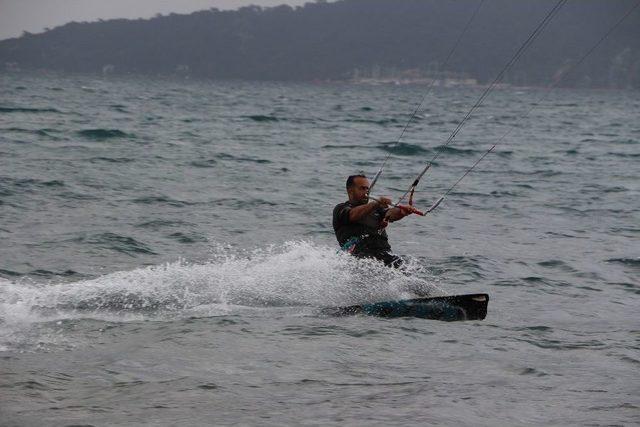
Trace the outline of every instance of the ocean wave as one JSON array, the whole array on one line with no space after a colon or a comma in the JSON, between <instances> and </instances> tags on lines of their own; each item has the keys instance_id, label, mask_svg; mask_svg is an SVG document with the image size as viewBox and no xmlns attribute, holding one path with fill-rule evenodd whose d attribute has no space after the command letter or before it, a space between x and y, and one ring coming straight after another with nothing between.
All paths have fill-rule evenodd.
<instances>
[{"instance_id":1,"label":"ocean wave","mask_svg":"<svg viewBox=\"0 0 640 427\"><path fill-rule=\"evenodd\" d=\"M364 149L370 148L370 146L365 144L347 144L341 145L331 144L327 144L322 146L323 149L347 149L362 148L366 148Z\"/></svg>"},{"instance_id":2,"label":"ocean wave","mask_svg":"<svg viewBox=\"0 0 640 427\"><path fill-rule=\"evenodd\" d=\"M629 189L625 187L619 186L615 186L611 187L601 187L598 189L604 193L617 193L629 191Z\"/></svg>"},{"instance_id":3,"label":"ocean wave","mask_svg":"<svg viewBox=\"0 0 640 427\"><path fill-rule=\"evenodd\" d=\"M451 256L433 264L430 270L436 274L441 275L447 273L452 273L462 271L464 271L464 275L469 276L476 280L484 277L483 272L482 259L478 256L466 255L468 256Z\"/></svg>"},{"instance_id":4,"label":"ocean wave","mask_svg":"<svg viewBox=\"0 0 640 427\"><path fill-rule=\"evenodd\" d=\"M22 274L18 272L12 270L4 269L0 268L0 277L18 277L22 276Z\"/></svg>"},{"instance_id":5,"label":"ocean wave","mask_svg":"<svg viewBox=\"0 0 640 427\"><path fill-rule=\"evenodd\" d=\"M216 163L218 162L214 159L203 159L199 160L196 160L189 163L190 166L201 168L210 168L215 167Z\"/></svg>"},{"instance_id":6,"label":"ocean wave","mask_svg":"<svg viewBox=\"0 0 640 427\"><path fill-rule=\"evenodd\" d=\"M87 129L76 132L79 136L89 139L94 140L103 140L117 138L135 138L135 135L127 133L117 129L107 129L97 128L95 129Z\"/></svg>"},{"instance_id":7,"label":"ocean wave","mask_svg":"<svg viewBox=\"0 0 640 427\"><path fill-rule=\"evenodd\" d=\"M73 270L56 271L45 269L37 269L29 271L26 276L33 278L34 277L42 277L46 278L59 277L63 277L67 278L71 277L78 278L86 277L86 275Z\"/></svg>"},{"instance_id":8,"label":"ocean wave","mask_svg":"<svg viewBox=\"0 0 640 427\"><path fill-rule=\"evenodd\" d=\"M11 196L15 194L15 191L10 190L6 185L3 185L2 180L2 178L0 178L0 197L6 197Z\"/></svg>"},{"instance_id":9,"label":"ocean wave","mask_svg":"<svg viewBox=\"0 0 640 427\"><path fill-rule=\"evenodd\" d=\"M527 171L523 171L511 170L510 173L516 175L526 175L524 176L533 175L537 175L545 177L551 177L561 175L563 174L563 172L555 170L547 169L537 169L539 170Z\"/></svg>"},{"instance_id":10,"label":"ocean wave","mask_svg":"<svg viewBox=\"0 0 640 427\"><path fill-rule=\"evenodd\" d=\"M558 259L552 259L550 260L543 261L536 263L540 266L545 268L554 269L570 273L575 273L578 271L563 261Z\"/></svg>"},{"instance_id":11,"label":"ocean wave","mask_svg":"<svg viewBox=\"0 0 640 427\"><path fill-rule=\"evenodd\" d=\"M607 155L612 156L614 156L624 158L640 158L640 153L631 153L613 152L608 152Z\"/></svg>"},{"instance_id":12,"label":"ocean wave","mask_svg":"<svg viewBox=\"0 0 640 427\"><path fill-rule=\"evenodd\" d=\"M201 234L194 232L175 232L168 235L171 239L175 240L180 243L187 244L206 242L208 241L207 237Z\"/></svg>"},{"instance_id":13,"label":"ocean wave","mask_svg":"<svg viewBox=\"0 0 640 427\"><path fill-rule=\"evenodd\" d=\"M127 111L127 106L120 104L113 104L108 106L115 111L126 113L129 113L128 109Z\"/></svg>"},{"instance_id":14,"label":"ocean wave","mask_svg":"<svg viewBox=\"0 0 640 427\"><path fill-rule=\"evenodd\" d=\"M71 191L62 191L64 192L57 193L56 196L67 200L78 200L82 201L93 200L101 200L101 198L95 194L86 193L82 193Z\"/></svg>"},{"instance_id":15,"label":"ocean wave","mask_svg":"<svg viewBox=\"0 0 640 427\"><path fill-rule=\"evenodd\" d=\"M640 295L640 285L634 283L624 282L608 282L608 285L612 285L622 289L624 291L632 293L638 295Z\"/></svg>"},{"instance_id":16,"label":"ocean wave","mask_svg":"<svg viewBox=\"0 0 640 427\"><path fill-rule=\"evenodd\" d=\"M489 193L489 194L497 198L507 197L510 198L515 198L522 197L522 194L518 192L511 191L505 190L494 190Z\"/></svg>"},{"instance_id":17,"label":"ocean wave","mask_svg":"<svg viewBox=\"0 0 640 427\"><path fill-rule=\"evenodd\" d=\"M14 127L2 129L2 131L29 134L46 137L58 140L59 138L52 134L60 132L55 129L48 128L36 129L29 129Z\"/></svg>"},{"instance_id":18,"label":"ocean wave","mask_svg":"<svg viewBox=\"0 0 640 427\"><path fill-rule=\"evenodd\" d=\"M640 227L619 227L615 226L617 227L612 227L609 229L611 233L619 234L624 233L640 233Z\"/></svg>"},{"instance_id":19,"label":"ocean wave","mask_svg":"<svg viewBox=\"0 0 640 427\"><path fill-rule=\"evenodd\" d=\"M189 225L190 224L180 220L166 220L158 219L156 220L146 221L142 223L136 224L136 228L144 228L156 231L166 227L173 227Z\"/></svg>"},{"instance_id":20,"label":"ocean wave","mask_svg":"<svg viewBox=\"0 0 640 427\"><path fill-rule=\"evenodd\" d=\"M393 118L379 119L354 118L353 118L349 118L344 120L345 122L352 123L363 123L374 124L382 126L386 126L392 124L397 124L401 122L397 119Z\"/></svg>"},{"instance_id":21,"label":"ocean wave","mask_svg":"<svg viewBox=\"0 0 640 427\"><path fill-rule=\"evenodd\" d=\"M436 151L440 151L444 154L450 155L465 156L475 155L480 153L480 150L469 149L465 149L454 147L450 145L442 145L435 148Z\"/></svg>"},{"instance_id":22,"label":"ocean wave","mask_svg":"<svg viewBox=\"0 0 640 427\"><path fill-rule=\"evenodd\" d=\"M610 258L612 259L607 259L606 262L611 263L616 263L636 268L640 268L640 258Z\"/></svg>"},{"instance_id":23,"label":"ocean wave","mask_svg":"<svg viewBox=\"0 0 640 427\"><path fill-rule=\"evenodd\" d=\"M585 138L580 140L580 142L584 143L587 142L593 142L602 143L606 142L606 141L594 138Z\"/></svg>"},{"instance_id":24,"label":"ocean wave","mask_svg":"<svg viewBox=\"0 0 640 427\"><path fill-rule=\"evenodd\" d=\"M559 107L577 107L580 105L576 103L555 103L554 106Z\"/></svg>"},{"instance_id":25,"label":"ocean wave","mask_svg":"<svg viewBox=\"0 0 640 427\"><path fill-rule=\"evenodd\" d=\"M249 119L258 122L277 122L281 120L277 118L278 117L263 115L250 115L246 116L242 116L242 118Z\"/></svg>"},{"instance_id":26,"label":"ocean wave","mask_svg":"<svg viewBox=\"0 0 640 427\"><path fill-rule=\"evenodd\" d=\"M379 145L378 147L383 150L395 155L399 155L410 156L429 153L431 151L418 145L402 142L397 143L393 142L388 142Z\"/></svg>"},{"instance_id":27,"label":"ocean wave","mask_svg":"<svg viewBox=\"0 0 640 427\"><path fill-rule=\"evenodd\" d=\"M398 155L420 155L433 154L437 153L462 157L473 156L478 156L484 153L486 151L476 149L455 147L451 145L440 145L433 148L424 148L419 145L401 142L395 146L395 142L390 142L379 145L380 148L388 152ZM504 150L502 151L495 151L494 154L503 157L509 157L514 153L509 150Z\"/></svg>"},{"instance_id":28,"label":"ocean wave","mask_svg":"<svg viewBox=\"0 0 640 427\"><path fill-rule=\"evenodd\" d=\"M61 188L65 187L64 181L58 180L42 180L34 178L22 178L0 177L0 192L4 193L4 195L10 195L17 194L21 192L30 192L36 189L42 189Z\"/></svg>"},{"instance_id":29,"label":"ocean wave","mask_svg":"<svg viewBox=\"0 0 640 427\"><path fill-rule=\"evenodd\" d=\"M50 113L48 112L56 113L60 113L62 112L54 108L42 108L20 107L0 107L0 113Z\"/></svg>"},{"instance_id":30,"label":"ocean wave","mask_svg":"<svg viewBox=\"0 0 640 427\"><path fill-rule=\"evenodd\" d=\"M262 206L269 206L273 207L282 205L279 203L263 199L255 198L238 197L240 198L222 198L210 200L208 204L215 206L224 206L236 209L242 209L246 208L247 204L257 207Z\"/></svg>"},{"instance_id":31,"label":"ocean wave","mask_svg":"<svg viewBox=\"0 0 640 427\"><path fill-rule=\"evenodd\" d=\"M221 160L225 160L241 162L252 162L262 164L270 163L272 162L270 160L250 157L240 157L234 156L230 154L225 153L221 153L216 156L216 157Z\"/></svg>"},{"instance_id":32,"label":"ocean wave","mask_svg":"<svg viewBox=\"0 0 640 427\"><path fill-rule=\"evenodd\" d=\"M132 237L109 232L104 232L76 239L77 241L102 248L119 252L134 256L139 254L150 255L155 255L156 253L147 245L139 241Z\"/></svg>"},{"instance_id":33,"label":"ocean wave","mask_svg":"<svg viewBox=\"0 0 640 427\"><path fill-rule=\"evenodd\" d=\"M101 156L99 157L95 157L88 159L89 162L94 163L100 162L115 163L128 163L133 162L136 160L135 159L123 157L107 157Z\"/></svg>"},{"instance_id":34,"label":"ocean wave","mask_svg":"<svg viewBox=\"0 0 640 427\"><path fill-rule=\"evenodd\" d=\"M618 139L620 140L611 141L614 143L627 145L639 144L640 142L640 140L632 139Z\"/></svg>"},{"instance_id":35,"label":"ocean wave","mask_svg":"<svg viewBox=\"0 0 640 427\"><path fill-rule=\"evenodd\" d=\"M196 203L173 199L167 196L159 195L161 196L149 196L141 197L131 200L135 203L142 204L163 204L176 207L181 207L194 205Z\"/></svg>"}]
</instances>

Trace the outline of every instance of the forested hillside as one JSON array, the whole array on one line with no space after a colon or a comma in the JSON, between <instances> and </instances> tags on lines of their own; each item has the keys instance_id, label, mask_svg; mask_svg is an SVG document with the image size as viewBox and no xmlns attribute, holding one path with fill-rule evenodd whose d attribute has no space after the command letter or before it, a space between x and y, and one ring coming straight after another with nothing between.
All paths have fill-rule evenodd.
<instances>
[{"instance_id":1,"label":"forested hillside","mask_svg":"<svg viewBox=\"0 0 640 427\"><path fill-rule=\"evenodd\" d=\"M449 73L483 82L491 80L554 4L553 0L487 0L445 70L441 64L479 0L343 0L335 2L317 2L294 8L283 6L271 8L245 7L235 11L206 10L186 15L159 16L146 20L114 20L86 23L72 23L37 34L24 34L21 38L0 41L0 69L10 72L33 70L126 74L181 75L202 78L300 81L323 80L347 80L366 77L427 77ZM546 84L593 45L634 4L634 0L575 0L568 3L506 78L506 82L522 85ZM574 86L640 88L640 10L636 10L589 58L564 84Z\"/></svg>"}]
</instances>

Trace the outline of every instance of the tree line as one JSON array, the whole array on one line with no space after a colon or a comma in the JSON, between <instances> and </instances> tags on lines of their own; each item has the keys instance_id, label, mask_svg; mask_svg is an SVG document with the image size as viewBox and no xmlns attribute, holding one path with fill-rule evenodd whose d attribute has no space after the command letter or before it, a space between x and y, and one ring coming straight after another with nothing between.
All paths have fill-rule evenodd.
<instances>
[{"instance_id":1,"label":"tree line","mask_svg":"<svg viewBox=\"0 0 640 427\"><path fill-rule=\"evenodd\" d=\"M193 76L199 78L298 81L348 80L365 76L426 76L453 73L483 82L491 81L554 4L555 0L487 0L446 68L443 61L480 0L342 0L334 2L318 1L297 7L282 6L267 8L252 6L230 11L212 9L185 15L174 14L146 19L131 20L119 19L86 23L73 22L38 34L25 33L21 37L0 41L0 69L12 72L24 70L48 70L62 72ZM635 0L582 0L567 3L553 21L505 78L506 82L521 85L545 85L556 79L593 45L633 4ZM640 11L636 10L578 69L562 82L568 86L640 88Z\"/></svg>"}]
</instances>

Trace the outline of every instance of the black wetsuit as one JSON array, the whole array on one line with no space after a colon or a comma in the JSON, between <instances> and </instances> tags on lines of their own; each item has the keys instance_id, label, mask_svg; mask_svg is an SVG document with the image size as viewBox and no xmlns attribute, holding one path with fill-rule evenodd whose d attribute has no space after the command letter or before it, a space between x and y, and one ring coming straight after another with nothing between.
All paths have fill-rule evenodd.
<instances>
[{"instance_id":1,"label":"black wetsuit","mask_svg":"<svg viewBox=\"0 0 640 427\"><path fill-rule=\"evenodd\" d=\"M398 256L391 253L391 248L389 244L387 234L384 229L379 229L387 209L379 208L363 218L357 221L349 221L349 212L353 207L358 206L348 201L343 203L336 205L333 211L333 226L336 237L341 247L357 257L363 257L374 258L384 262L387 266L399 267L402 263L402 259Z\"/></svg>"}]
</instances>

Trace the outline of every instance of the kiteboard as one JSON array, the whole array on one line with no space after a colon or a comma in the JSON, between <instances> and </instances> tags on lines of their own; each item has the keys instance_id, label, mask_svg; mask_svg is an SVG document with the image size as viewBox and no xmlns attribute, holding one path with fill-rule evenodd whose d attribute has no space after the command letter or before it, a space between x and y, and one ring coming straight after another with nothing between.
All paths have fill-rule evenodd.
<instances>
[{"instance_id":1,"label":"kiteboard","mask_svg":"<svg viewBox=\"0 0 640 427\"><path fill-rule=\"evenodd\" d=\"M486 317L489 298L489 294L466 294L464 295L456 295L432 297L424 297L412 299L369 303L340 307L327 307L322 310L323 314L334 316L345 316L361 314L388 318L413 317L436 320L450 321L482 320Z\"/></svg>"}]
</instances>

